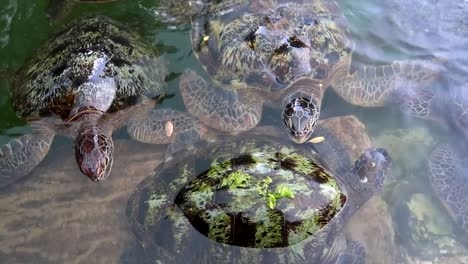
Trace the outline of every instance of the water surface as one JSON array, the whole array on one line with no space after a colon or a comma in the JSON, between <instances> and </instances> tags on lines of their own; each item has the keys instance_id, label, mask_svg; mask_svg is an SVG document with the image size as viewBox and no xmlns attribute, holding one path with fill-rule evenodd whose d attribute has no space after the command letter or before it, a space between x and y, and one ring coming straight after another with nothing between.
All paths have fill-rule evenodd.
<instances>
[{"instance_id":1,"label":"water surface","mask_svg":"<svg viewBox=\"0 0 468 264\"><path fill-rule=\"evenodd\" d=\"M1 191L0 196L0 263L116 263L134 240L125 215L126 199L137 183L150 174L162 158L164 147L131 142L123 130L116 134L116 158L111 179L95 184L82 176L74 163L71 140L57 137L48 156L27 178ZM374 145L388 148L395 162L392 177L387 181L382 200L376 199L354 219L348 228L349 235L358 237L368 247L367 258L371 263L420 263L424 260L436 263L462 263L468 259L468 250L456 240L453 224L426 183L425 162L434 145L455 138L452 130L437 123L412 119L391 108L368 109L349 105L329 90L324 98L322 118L344 115L355 115L366 125ZM15 115L9 99L10 79L52 32L74 18L86 15L102 14L120 21L141 34L148 43L161 51L169 62L168 66L172 77L168 84L168 92L175 95L157 107L183 109L182 101L178 95L178 76L185 68L200 68L191 51L188 26L177 28L160 21L156 1L144 0L121 0L113 3L76 5L59 19L52 22L47 15L47 0L3 0L0 5L0 146L30 130L27 123ZM399 0L388 1L384 4L375 0L358 1L340 0L340 4L351 25L352 37L355 43L355 58L363 62L386 63L394 60L437 57L448 62L444 74L445 84L438 88L444 93L456 96L461 93L468 67L465 50L468 33L467 17L468 4L461 0L445 4L440 1L422 0L410 4ZM410 223L417 227L433 226L444 245L423 241L416 246L408 237L412 231L405 227L408 221L406 208L416 208L421 219ZM262 124L280 126L278 110L269 109L264 115ZM126 255L127 261L136 263L138 256Z\"/></svg>"}]
</instances>

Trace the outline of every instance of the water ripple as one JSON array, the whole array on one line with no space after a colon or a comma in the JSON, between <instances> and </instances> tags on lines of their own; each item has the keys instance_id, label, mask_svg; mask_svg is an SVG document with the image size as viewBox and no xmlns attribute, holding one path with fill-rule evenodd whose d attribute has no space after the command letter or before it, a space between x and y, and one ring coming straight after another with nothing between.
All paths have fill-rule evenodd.
<instances>
[{"instance_id":1,"label":"water ripple","mask_svg":"<svg viewBox=\"0 0 468 264\"><path fill-rule=\"evenodd\" d=\"M11 23L17 9L17 4L15 0L9 0L8 5L0 11L0 48L3 48L8 44L10 36Z\"/></svg>"}]
</instances>

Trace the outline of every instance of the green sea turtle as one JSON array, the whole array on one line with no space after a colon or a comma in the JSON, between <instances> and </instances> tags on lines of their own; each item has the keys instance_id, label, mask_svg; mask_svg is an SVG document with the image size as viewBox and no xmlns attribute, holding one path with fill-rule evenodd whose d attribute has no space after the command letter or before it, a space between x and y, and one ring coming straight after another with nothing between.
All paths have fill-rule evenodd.
<instances>
[{"instance_id":1,"label":"green sea turtle","mask_svg":"<svg viewBox=\"0 0 468 264\"><path fill-rule=\"evenodd\" d=\"M390 158L385 150L373 148L366 150L353 165L346 149L330 132L318 125L316 132L325 137L325 141L312 145L298 145L288 141L278 129L252 130L233 136L223 136L215 140L200 142L190 149L178 152L171 159L155 169L155 173L143 181L131 197L127 209L128 216L149 263L185 263L189 260L198 263L364 263L364 248L357 242L343 238L342 227L349 217L380 189L391 164Z\"/></svg>"},{"instance_id":2,"label":"green sea turtle","mask_svg":"<svg viewBox=\"0 0 468 264\"><path fill-rule=\"evenodd\" d=\"M448 90L444 100L434 98L439 101L438 106L427 113L427 118L436 120L437 127L446 127L443 135L438 135L439 143L435 144L433 138L426 132L420 130L399 130L392 132L385 132L387 139L379 141L380 145L389 147L389 153L396 154L395 150L399 152L395 163L400 170L394 170L395 174L399 174L399 182L388 196L393 208L393 216L399 242L402 246L402 255L415 260L445 262L440 259L444 257L464 258L468 257L468 208L466 204L468 200L468 165L467 161L468 145L468 99L465 86L456 93L460 96L452 97ZM441 107L440 101L444 103L445 107ZM451 87L453 92L457 87Z\"/></svg>"},{"instance_id":3,"label":"green sea turtle","mask_svg":"<svg viewBox=\"0 0 468 264\"><path fill-rule=\"evenodd\" d=\"M175 19L188 21L192 23L191 38L194 53L210 78L206 80L193 71L187 71L182 77L180 84L181 92L188 111L209 126L222 131L231 132L245 131L257 125L261 118L263 105L268 104L282 108L282 117L293 141L303 143L309 138L317 124L321 108L322 97L326 88L332 87L336 93L352 104L368 107L383 106L389 104L398 104L414 115L424 117L421 108L426 108L423 89L437 78L438 68L429 61L401 61L379 66L365 65L351 67L351 44L348 38L348 23L336 2L319 0L303 1L258 0L252 1L237 0L233 1L162 1L162 12L169 15L173 14Z\"/></svg>"},{"instance_id":4,"label":"green sea turtle","mask_svg":"<svg viewBox=\"0 0 468 264\"><path fill-rule=\"evenodd\" d=\"M132 138L149 143L168 143L158 141L157 133L150 138L144 136L141 131L150 132L157 128L158 122L151 123L152 119L166 112L150 112L154 105L154 98L160 98L164 94L165 78L167 71L165 64L159 56L136 35L126 30L120 25L105 17L92 17L78 20L69 25L48 42L16 76L11 90L14 107L18 116L28 119L32 127L32 133L14 139L0 148L0 187L14 182L30 172L46 155L53 139L56 134L75 138L75 153L77 162L82 172L93 180L97 181L108 176L111 170L113 153L112 132L130 120L134 122L129 132ZM180 124L172 123L179 129L187 127L196 128L196 120L186 119ZM177 130L173 133L179 134Z\"/></svg>"},{"instance_id":5,"label":"green sea turtle","mask_svg":"<svg viewBox=\"0 0 468 264\"><path fill-rule=\"evenodd\" d=\"M435 146L426 161L425 167L419 167L418 172L414 172L409 176L392 191L395 197L391 198L391 203L395 203L393 210L393 216L397 231L397 237L402 247L402 255L411 258L433 261L445 257L467 256L468 242L468 210L466 204L468 200L468 166L466 162L466 146L459 147L464 144L457 141L457 145L451 144L439 144Z\"/></svg>"}]
</instances>

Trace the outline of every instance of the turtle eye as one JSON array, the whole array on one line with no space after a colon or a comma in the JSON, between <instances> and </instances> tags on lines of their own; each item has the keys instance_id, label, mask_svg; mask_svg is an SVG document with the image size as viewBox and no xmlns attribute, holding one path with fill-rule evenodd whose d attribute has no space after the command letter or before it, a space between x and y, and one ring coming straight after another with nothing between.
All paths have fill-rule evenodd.
<instances>
[{"instance_id":1,"label":"turtle eye","mask_svg":"<svg viewBox=\"0 0 468 264\"><path fill-rule=\"evenodd\" d=\"M287 104L283 112L284 114L285 115L289 117L291 117L294 113L294 108L291 103L289 104Z\"/></svg>"}]
</instances>

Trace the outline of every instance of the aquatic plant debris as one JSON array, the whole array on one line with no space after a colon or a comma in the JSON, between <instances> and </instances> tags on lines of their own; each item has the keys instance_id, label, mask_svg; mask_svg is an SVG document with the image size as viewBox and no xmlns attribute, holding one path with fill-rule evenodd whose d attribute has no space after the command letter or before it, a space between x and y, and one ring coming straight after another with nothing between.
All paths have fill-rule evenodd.
<instances>
[{"instance_id":1,"label":"aquatic plant debris","mask_svg":"<svg viewBox=\"0 0 468 264\"><path fill-rule=\"evenodd\" d=\"M244 172L239 171L235 171L235 172L230 173L227 177L223 179L221 183L221 187L229 187L229 189L245 188L250 181L251 177L250 175Z\"/></svg>"},{"instance_id":2,"label":"aquatic plant debris","mask_svg":"<svg viewBox=\"0 0 468 264\"><path fill-rule=\"evenodd\" d=\"M169 137L171 137L173 133L174 129L174 125L172 121L170 121L170 120L166 122L165 127L166 136Z\"/></svg>"},{"instance_id":3,"label":"aquatic plant debris","mask_svg":"<svg viewBox=\"0 0 468 264\"><path fill-rule=\"evenodd\" d=\"M268 176L267 176L258 183L257 186L258 193L262 196L266 197L267 205L270 209L274 209L276 205L276 200L283 198L294 198L294 193L292 189L288 186L284 185L278 185L275 190L274 192L268 189L272 182L272 179Z\"/></svg>"}]
</instances>

